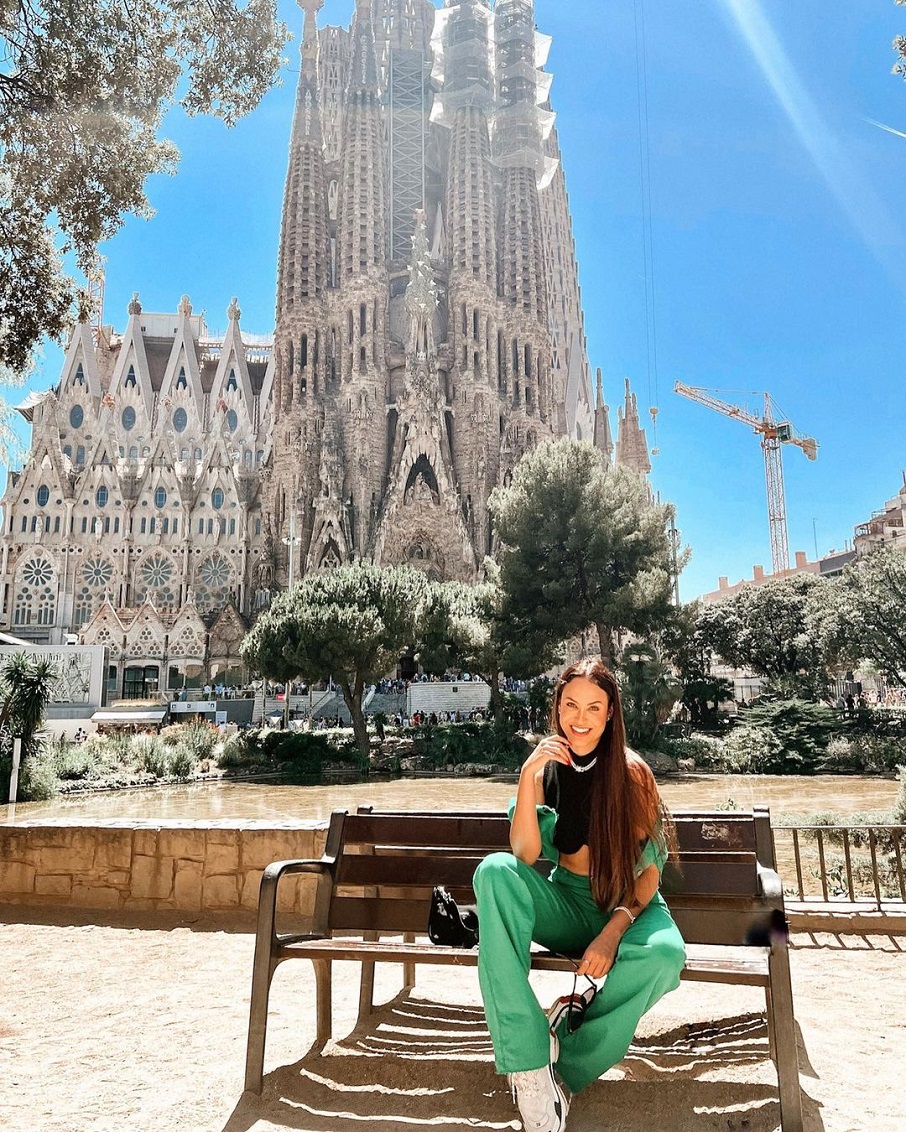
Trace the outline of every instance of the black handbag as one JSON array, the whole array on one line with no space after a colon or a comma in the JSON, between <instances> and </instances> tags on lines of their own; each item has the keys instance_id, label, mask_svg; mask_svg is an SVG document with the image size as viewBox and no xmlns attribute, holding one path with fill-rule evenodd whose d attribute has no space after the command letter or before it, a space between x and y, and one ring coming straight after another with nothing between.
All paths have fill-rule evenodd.
<instances>
[{"instance_id":1,"label":"black handbag","mask_svg":"<svg viewBox=\"0 0 906 1132\"><path fill-rule=\"evenodd\" d=\"M467 948L471 948L477 945L479 936L477 912L472 908L459 909L455 899L443 886L435 886L432 895L428 921L428 934L431 942L437 945Z\"/></svg>"}]
</instances>

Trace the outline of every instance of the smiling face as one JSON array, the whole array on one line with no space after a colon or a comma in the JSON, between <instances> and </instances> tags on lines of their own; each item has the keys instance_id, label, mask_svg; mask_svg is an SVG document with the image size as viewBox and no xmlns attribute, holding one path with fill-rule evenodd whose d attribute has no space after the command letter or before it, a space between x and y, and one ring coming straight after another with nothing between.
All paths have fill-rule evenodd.
<instances>
[{"instance_id":1,"label":"smiling face","mask_svg":"<svg viewBox=\"0 0 906 1132\"><path fill-rule=\"evenodd\" d=\"M597 747L611 714L610 696L596 683L586 677L576 676L563 687L558 704L558 719L561 730L574 753L580 756L590 754Z\"/></svg>"}]
</instances>

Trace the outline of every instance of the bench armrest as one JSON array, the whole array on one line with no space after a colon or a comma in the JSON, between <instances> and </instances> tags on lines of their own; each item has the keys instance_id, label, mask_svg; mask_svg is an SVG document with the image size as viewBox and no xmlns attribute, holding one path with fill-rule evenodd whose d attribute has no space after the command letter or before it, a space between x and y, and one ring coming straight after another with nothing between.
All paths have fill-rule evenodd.
<instances>
[{"instance_id":1,"label":"bench armrest","mask_svg":"<svg viewBox=\"0 0 906 1132\"><path fill-rule=\"evenodd\" d=\"M757 874L759 893L766 901L783 904L783 887L778 873L773 869L768 868L758 863L757 868Z\"/></svg>"},{"instance_id":2,"label":"bench armrest","mask_svg":"<svg viewBox=\"0 0 906 1132\"><path fill-rule=\"evenodd\" d=\"M281 879L285 876L309 873L320 875L332 875L336 866L336 857L325 855L318 859L308 859L286 860L273 862L266 867L260 881L256 935L259 940L266 939L271 950L278 940L276 929L276 906L278 886Z\"/></svg>"}]
</instances>

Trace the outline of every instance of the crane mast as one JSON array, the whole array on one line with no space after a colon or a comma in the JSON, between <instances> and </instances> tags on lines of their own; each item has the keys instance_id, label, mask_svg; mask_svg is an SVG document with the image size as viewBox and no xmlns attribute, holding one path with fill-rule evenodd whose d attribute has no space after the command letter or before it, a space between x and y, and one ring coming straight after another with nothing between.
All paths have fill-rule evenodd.
<instances>
[{"instance_id":1,"label":"crane mast","mask_svg":"<svg viewBox=\"0 0 906 1132\"><path fill-rule=\"evenodd\" d=\"M778 574L789 569L789 545L782 458L782 446L790 444L800 447L810 460L816 459L818 446L815 438L799 436L791 423L775 416L776 407L769 393L758 394L764 398L764 409L761 417L754 415L745 408L723 400L714 394L721 391L689 386L676 381L674 388L676 393L710 409L748 425L760 436L765 469L765 477L773 574Z\"/></svg>"}]
</instances>

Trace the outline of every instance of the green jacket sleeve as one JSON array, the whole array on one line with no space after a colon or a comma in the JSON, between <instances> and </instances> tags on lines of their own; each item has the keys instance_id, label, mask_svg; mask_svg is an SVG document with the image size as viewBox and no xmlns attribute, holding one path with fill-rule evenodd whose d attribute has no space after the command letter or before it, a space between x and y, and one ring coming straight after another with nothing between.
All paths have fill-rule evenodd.
<instances>
[{"instance_id":1,"label":"green jacket sleeve","mask_svg":"<svg viewBox=\"0 0 906 1132\"><path fill-rule=\"evenodd\" d=\"M656 865L660 874L662 874L664 866L668 858L668 853L666 845L658 836L656 831L655 837L647 840L636 865L635 872L636 878L652 864Z\"/></svg>"},{"instance_id":2,"label":"green jacket sleeve","mask_svg":"<svg viewBox=\"0 0 906 1132\"><path fill-rule=\"evenodd\" d=\"M555 864L559 862L559 852L554 845L553 840L557 816L556 812L553 808L546 805L537 805L536 808L542 845L542 855ZM510 823L512 823L516 802L516 797L510 799L507 813Z\"/></svg>"}]
</instances>

